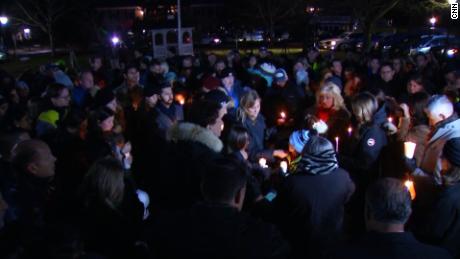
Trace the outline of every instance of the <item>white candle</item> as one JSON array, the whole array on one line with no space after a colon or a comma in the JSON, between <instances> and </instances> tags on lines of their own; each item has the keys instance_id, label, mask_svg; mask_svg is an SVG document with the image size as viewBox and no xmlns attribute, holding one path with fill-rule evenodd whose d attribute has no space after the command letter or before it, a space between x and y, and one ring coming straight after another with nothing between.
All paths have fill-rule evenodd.
<instances>
[{"instance_id":1,"label":"white candle","mask_svg":"<svg viewBox=\"0 0 460 259\"><path fill-rule=\"evenodd\" d=\"M339 151L339 137L335 137L336 151L337 154Z\"/></svg>"},{"instance_id":2,"label":"white candle","mask_svg":"<svg viewBox=\"0 0 460 259\"><path fill-rule=\"evenodd\" d=\"M265 158L260 158L259 161L259 165L263 168L267 168L268 166L267 167L267 162Z\"/></svg>"},{"instance_id":3,"label":"white candle","mask_svg":"<svg viewBox=\"0 0 460 259\"><path fill-rule=\"evenodd\" d=\"M280 167L283 173L287 173L288 165L286 161L281 161L280 163Z\"/></svg>"},{"instance_id":4,"label":"white candle","mask_svg":"<svg viewBox=\"0 0 460 259\"><path fill-rule=\"evenodd\" d=\"M388 117L388 122L391 123L393 122L393 118L391 117L392 116Z\"/></svg>"},{"instance_id":5,"label":"white candle","mask_svg":"<svg viewBox=\"0 0 460 259\"><path fill-rule=\"evenodd\" d=\"M414 155L416 146L416 143L411 142L407 141L408 142L404 142L404 153L405 155L408 159L412 159Z\"/></svg>"}]
</instances>

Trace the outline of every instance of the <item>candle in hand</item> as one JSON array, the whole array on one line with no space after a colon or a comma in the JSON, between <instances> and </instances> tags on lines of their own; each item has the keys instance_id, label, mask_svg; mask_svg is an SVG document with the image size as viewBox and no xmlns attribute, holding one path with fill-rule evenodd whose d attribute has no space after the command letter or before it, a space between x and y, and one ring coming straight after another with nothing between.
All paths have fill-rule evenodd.
<instances>
[{"instance_id":1,"label":"candle in hand","mask_svg":"<svg viewBox=\"0 0 460 259\"><path fill-rule=\"evenodd\" d=\"M286 113L284 111L280 113L280 117L283 119L287 118L286 117Z\"/></svg>"},{"instance_id":2,"label":"candle in hand","mask_svg":"<svg viewBox=\"0 0 460 259\"><path fill-rule=\"evenodd\" d=\"M268 168L266 159L264 158L260 158L259 161L259 165L263 168Z\"/></svg>"},{"instance_id":3,"label":"candle in hand","mask_svg":"<svg viewBox=\"0 0 460 259\"><path fill-rule=\"evenodd\" d=\"M413 182L414 181L408 180L404 182L404 184L408 190L410 194L412 200L414 200L416 196L415 186Z\"/></svg>"},{"instance_id":4,"label":"candle in hand","mask_svg":"<svg viewBox=\"0 0 460 259\"><path fill-rule=\"evenodd\" d=\"M284 173L287 173L288 165L286 161L281 161L280 164L281 171Z\"/></svg>"},{"instance_id":5,"label":"candle in hand","mask_svg":"<svg viewBox=\"0 0 460 259\"><path fill-rule=\"evenodd\" d=\"M393 119L390 115L390 117L388 117L388 121L389 123L393 123Z\"/></svg>"},{"instance_id":6,"label":"candle in hand","mask_svg":"<svg viewBox=\"0 0 460 259\"><path fill-rule=\"evenodd\" d=\"M335 137L336 151L337 154L339 151L339 137Z\"/></svg>"},{"instance_id":7,"label":"candle in hand","mask_svg":"<svg viewBox=\"0 0 460 259\"><path fill-rule=\"evenodd\" d=\"M347 130L349 138L350 136L351 138L352 132L352 128L350 125Z\"/></svg>"},{"instance_id":8,"label":"candle in hand","mask_svg":"<svg viewBox=\"0 0 460 259\"><path fill-rule=\"evenodd\" d=\"M184 105L185 103L185 97L183 95L179 94L177 94L175 98L177 102L181 105Z\"/></svg>"}]
</instances>

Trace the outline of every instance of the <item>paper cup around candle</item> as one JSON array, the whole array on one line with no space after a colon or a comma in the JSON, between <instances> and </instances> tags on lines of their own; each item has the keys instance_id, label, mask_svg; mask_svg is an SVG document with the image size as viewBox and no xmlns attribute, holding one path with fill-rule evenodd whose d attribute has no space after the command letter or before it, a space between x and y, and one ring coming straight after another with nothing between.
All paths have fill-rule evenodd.
<instances>
[{"instance_id":1,"label":"paper cup around candle","mask_svg":"<svg viewBox=\"0 0 460 259\"><path fill-rule=\"evenodd\" d=\"M404 153L407 158L411 159L413 158L416 146L416 143L410 142L404 142Z\"/></svg>"}]
</instances>

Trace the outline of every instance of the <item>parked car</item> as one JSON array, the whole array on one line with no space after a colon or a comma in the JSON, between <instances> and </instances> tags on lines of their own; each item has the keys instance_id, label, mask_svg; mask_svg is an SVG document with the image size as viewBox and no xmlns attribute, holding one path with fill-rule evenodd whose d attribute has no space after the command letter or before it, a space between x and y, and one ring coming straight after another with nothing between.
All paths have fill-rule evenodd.
<instances>
[{"instance_id":1,"label":"parked car","mask_svg":"<svg viewBox=\"0 0 460 259\"><path fill-rule=\"evenodd\" d=\"M428 37L426 37L419 42L419 45L414 48L411 49L410 54L423 53L427 53L434 48L442 48L448 45L449 42L455 43L460 42L460 38L456 37L453 35L432 35Z\"/></svg>"},{"instance_id":2,"label":"parked car","mask_svg":"<svg viewBox=\"0 0 460 259\"><path fill-rule=\"evenodd\" d=\"M333 50L337 48L344 40L348 38L348 36L352 34L354 32L345 32L340 35L336 37L326 39L319 41L319 45L318 43L320 49Z\"/></svg>"}]
</instances>

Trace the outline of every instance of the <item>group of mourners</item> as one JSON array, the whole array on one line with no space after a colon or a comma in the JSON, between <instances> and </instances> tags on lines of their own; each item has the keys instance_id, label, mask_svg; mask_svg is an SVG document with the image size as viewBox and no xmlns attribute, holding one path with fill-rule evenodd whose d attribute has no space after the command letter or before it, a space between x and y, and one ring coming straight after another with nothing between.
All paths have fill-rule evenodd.
<instances>
[{"instance_id":1,"label":"group of mourners","mask_svg":"<svg viewBox=\"0 0 460 259\"><path fill-rule=\"evenodd\" d=\"M90 57L86 69L67 68L64 63L50 63L14 76L8 73L8 63L3 64L0 73L0 258L388 258L460 258L460 121L457 115L460 107L460 60L441 60L431 53L412 56L383 57L376 54L322 53L316 48L310 48L300 55L274 55L264 47L255 54L231 50L223 57L210 52L158 60L138 50L115 60L97 54ZM408 146L416 148L408 153Z\"/></svg>"}]
</instances>

